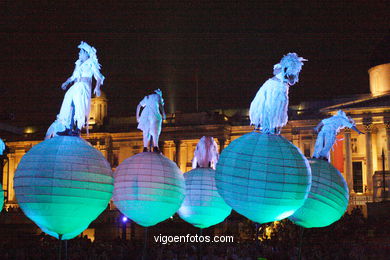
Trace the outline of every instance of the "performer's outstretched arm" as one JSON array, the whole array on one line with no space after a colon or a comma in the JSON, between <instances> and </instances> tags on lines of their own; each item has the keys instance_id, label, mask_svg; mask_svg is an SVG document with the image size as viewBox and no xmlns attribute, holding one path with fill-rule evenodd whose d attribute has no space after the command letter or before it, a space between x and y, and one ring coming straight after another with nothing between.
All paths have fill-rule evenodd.
<instances>
[{"instance_id":1,"label":"performer's outstretched arm","mask_svg":"<svg viewBox=\"0 0 390 260\"><path fill-rule=\"evenodd\" d=\"M61 86L61 88L64 90L66 90L67 86L73 82L74 80L73 76L69 77Z\"/></svg>"},{"instance_id":2,"label":"performer's outstretched arm","mask_svg":"<svg viewBox=\"0 0 390 260\"><path fill-rule=\"evenodd\" d=\"M96 85L93 93L98 97L100 97L101 92L100 90L100 86L103 85L104 80L105 78L100 72L98 68L95 68L97 67L93 65L92 68L94 77L96 81Z\"/></svg>"},{"instance_id":3,"label":"performer's outstretched arm","mask_svg":"<svg viewBox=\"0 0 390 260\"><path fill-rule=\"evenodd\" d=\"M355 124L354 126L351 127L351 129L355 131L359 134L364 134L366 133L362 132L356 128Z\"/></svg>"}]
</instances>

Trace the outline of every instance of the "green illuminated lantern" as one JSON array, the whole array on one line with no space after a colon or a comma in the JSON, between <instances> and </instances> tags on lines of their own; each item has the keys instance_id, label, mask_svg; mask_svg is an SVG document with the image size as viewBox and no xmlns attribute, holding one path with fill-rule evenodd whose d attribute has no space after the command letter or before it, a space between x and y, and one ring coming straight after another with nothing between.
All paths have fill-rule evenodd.
<instances>
[{"instance_id":1,"label":"green illuminated lantern","mask_svg":"<svg viewBox=\"0 0 390 260\"><path fill-rule=\"evenodd\" d=\"M92 221L96 219L107 206L112 195L113 187L113 177L110 165L101 153L80 137L60 136L45 141L34 146L24 155L19 164L14 177L14 187L17 200L25 215L33 221L45 232L57 238L65 240L73 238L85 230Z\"/></svg>"},{"instance_id":2,"label":"green illuminated lantern","mask_svg":"<svg viewBox=\"0 0 390 260\"><path fill-rule=\"evenodd\" d=\"M128 158L117 167L114 176L115 180L114 184L113 201L117 208L126 216L140 225L145 227L152 226L171 217L179 208L184 198L185 187L183 175L175 163L164 156L160 154L151 152L144 152Z\"/></svg>"},{"instance_id":3,"label":"green illuminated lantern","mask_svg":"<svg viewBox=\"0 0 390 260\"><path fill-rule=\"evenodd\" d=\"M216 185L219 193L229 206L241 214L253 221L259 223L265 223L283 219L291 215L302 206L308 195L311 184L311 172L309 164L307 160L302 154L300 150L280 135L268 134L264 134L256 132L252 132L242 136L234 141L222 151L216 170Z\"/></svg>"},{"instance_id":4,"label":"green illuminated lantern","mask_svg":"<svg viewBox=\"0 0 390 260\"><path fill-rule=\"evenodd\" d=\"M218 193L215 184L215 169L199 167L192 170L184 174L186 189L186 196L178 212L179 215L182 219L198 228L206 228L221 222L230 214L231 208L229 207Z\"/></svg>"},{"instance_id":5,"label":"green illuminated lantern","mask_svg":"<svg viewBox=\"0 0 390 260\"><path fill-rule=\"evenodd\" d=\"M294 214L288 218L298 225L307 228L320 227L324 227L329 225L340 219L347 209L349 198L349 192L347 184L345 180L339 171L326 161L318 159L309 159L312 173L312 185L308 197L303 206L294 213Z\"/></svg>"}]
</instances>

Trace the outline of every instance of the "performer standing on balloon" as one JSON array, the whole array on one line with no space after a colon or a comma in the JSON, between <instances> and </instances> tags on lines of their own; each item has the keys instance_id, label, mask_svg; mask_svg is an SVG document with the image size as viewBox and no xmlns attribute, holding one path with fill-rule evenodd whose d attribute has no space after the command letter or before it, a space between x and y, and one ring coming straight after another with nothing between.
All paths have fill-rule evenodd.
<instances>
[{"instance_id":1,"label":"performer standing on balloon","mask_svg":"<svg viewBox=\"0 0 390 260\"><path fill-rule=\"evenodd\" d=\"M336 141L336 137L341 128L347 127L355 131L360 134L365 134L356 128L354 120L351 118L346 116L345 111L339 110L336 115L326 119L323 119L314 129L318 134L317 139L315 144L315 148L313 158L322 159L328 161L330 160L330 151Z\"/></svg>"},{"instance_id":2,"label":"performer standing on balloon","mask_svg":"<svg viewBox=\"0 0 390 260\"><path fill-rule=\"evenodd\" d=\"M273 70L274 77L267 80L258 91L250 106L249 116L251 121L251 125L254 125L256 130L261 130L261 132L268 134L280 134L281 128L287 124L288 118L287 112L289 99L288 96L289 87L298 82L300 72L303 65L303 61L308 61L305 59L299 56L295 53L289 53L284 56L278 64L274 65L274 72Z\"/></svg>"},{"instance_id":3,"label":"performer standing on balloon","mask_svg":"<svg viewBox=\"0 0 390 260\"><path fill-rule=\"evenodd\" d=\"M213 137L207 136L203 136L200 140L197 145L194 153L194 157L192 163L192 168L194 169L199 167L206 168L210 168L215 169L219 158L218 149L217 143L215 141Z\"/></svg>"},{"instance_id":4,"label":"performer standing on balloon","mask_svg":"<svg viewBox=\"0 0 390 260\"><path fill-rule=\"evenodd\" d=\"M100 97L100 87L103 83L105 78L100 72L101 65L98 62L95 48L82 41L78 48L80 49L79 58L75 63L75 69L71 77L70 77L62 84L61 88L65 91L69 84L74 83L66 92L59 114L57 115L57 119L49 128L45 139L58 135L64 135L79 136L83 127L86 127L88 133L88 122L90 110L91 97L92 75L96 81L96 85L93 93Z\"/></svg>"},{"instance_id":5,"label":"performer standing on balloon","mask_svg":"<svg viewBox=\"0 0 390 260\"><path fill-rule=\"evenodd\" d=\"M164 101L162 97L162 91L158 88L154 93L144 97L140 103L138 104L136 114L138 124L139 123L137 128L143 131L143 139L144 147L143 152L152 151L148 149L150 145L150 140L152 137L153 145L153 152L161 153L158 146L159 137L161 130L162 120L166 120L166 115L164 109ZM141 107L144 107L141 113Z\"/></svg>"}]
</instances>

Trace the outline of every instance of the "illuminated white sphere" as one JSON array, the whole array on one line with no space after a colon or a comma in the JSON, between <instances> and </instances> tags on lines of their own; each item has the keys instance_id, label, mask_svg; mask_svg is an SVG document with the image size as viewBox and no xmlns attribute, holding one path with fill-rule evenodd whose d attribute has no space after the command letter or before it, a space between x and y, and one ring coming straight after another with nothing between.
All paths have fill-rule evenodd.
<instances>
[{"instance_id":1,"label":"illuminated white sphere","mask_svg":"<svg viewBox=\"0 0 390 260\"><path fill-rule=\"evenodd\" d=\"M40 143L31 148L22 158L15 173L14 186L17 201L26 216L36 223L43 231L57 238L61 235L64 240L73 238L85 230L106 208L112 195L113 187L113 179L111 167L102 154L80 137L59 136Z\"/></svg>"},{"instance_id":2,"label":"illuminated white sphere","mask_svg":"<svg viewBox=\"0 0 390 260\"><path fill-rule=\"evenodd\" d=\"M216 184L219 193L230 207L253 221L259 223L264 223L283 219L289 216L302 206L308 194L311 183L311 175L309 163L300 150L280 135L272 135L255 132L251 132L242 136L234 141L222 151L216 170Z\"/></svg>"},{"instance_id":3,"label":"illuminated white sphere","mask_svg":"<svg viewBox=\"0 0 390 260\"><path fill-rule=\"evenodd\" d=\"M196 168L184 174L185 182L186 185L185 198L178 212L179 215L182 219L198 228L206 228L221 222L230 214L231 208L229 207L218 193L215 184L215 170L208 168Z\"/></svg>"},{"instance_id":4,"label":"illuminated white sphere","mask_svg":"<svg viewBox=\"0 0 390 260\"><path fill-rule=\"evenodd\" d=\"M125 159L117 168L114 175L114 186L113 201L117 208L126 216L137 223L145 227L152 226L172 216L179 208L184 198L185 187L183 175L175 163L164 156L156 153L148 152L144 152Z\"/></svg>"},{"instance_id":5,"label":"illuminated white sphere","mask_svg":"<svg viewBox=\"0 0 390 260\"><path fill-rule=\"evenodd\" d=\"M296 224L306 228L320 227L324 227L329 225L340 219L347 209L349 198L349 192L347 184L345 180L339 171L326 161L317 159L309 159L312 175L312 185L308 197L303 206L296 211L289 219L293 221Z\"/></svg>"}]
</instances>

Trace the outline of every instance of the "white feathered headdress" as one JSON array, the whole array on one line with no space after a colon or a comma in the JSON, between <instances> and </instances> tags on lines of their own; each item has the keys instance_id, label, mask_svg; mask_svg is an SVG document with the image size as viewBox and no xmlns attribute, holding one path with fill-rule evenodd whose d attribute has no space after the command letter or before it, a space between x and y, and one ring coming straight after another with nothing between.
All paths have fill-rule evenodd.
<instances>
[{"instance_id":1,"label":"white feathered headdress","mask_svg":"<svg viewBox=\"0 0 390 260\"><path fill-rule=\"evenodd\" d=\"M293 76L294 80L293 84L295 84L299 79L299 74L301 70L304 63L302 62L307 61L307 60L301 57L300 57L295 53L288 53L288 54L283 56L283 57L280 61L280 63L274 65L274 75L275 75L281 72L286 76Z\"/></svg>"},{"instance_id":2,"label":"white feathered headdress","mask_svg":"<svg viewBox=\"0 0 390 260\"><path fill-rule=\"evenodd\" d=\"M162 96L162 91L159 89L155 89L157 90L153 91L161 97L162 104L164 105L164 100Z\"/></svg>"},{"instance_id":3,"label":"white feathered headdress","mask_svg":"<svg viewBox=\"0 0 390 260\"><path fill-rule=\"evenodd\" d=\"M295 53L289 53L283 57L280 62L280 64L282 68L286 68L286 74L291 75L298 75L301 70L303 65L303 61L307 61L307 60L301 57L297 57L299 56Z\"/></svg>"},{"instance_id":4,"label":"white feathered headdress","mask_svg":"<svg viewBox=\"0 0 390 260\"><path fill-rule=\"evenodd\" d=\"M98 61L96 53L97 53L97 50L93 47L91 46L87 43L83 41L81 41L80 46L79 44L78 48L85 50L88 54L91 60L94 64L100 71L101 67L101 66Z\"/></svg>"}]
</instances>

